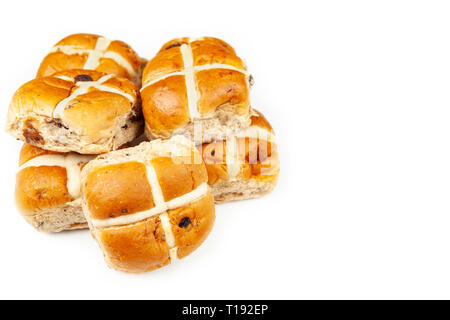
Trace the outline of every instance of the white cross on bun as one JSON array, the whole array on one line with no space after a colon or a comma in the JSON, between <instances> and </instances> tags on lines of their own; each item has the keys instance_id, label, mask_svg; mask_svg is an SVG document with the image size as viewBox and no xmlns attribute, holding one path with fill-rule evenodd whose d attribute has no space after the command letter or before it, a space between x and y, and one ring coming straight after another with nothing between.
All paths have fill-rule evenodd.
<instances>
[{"instance_id":1,"label":"white cross on bun","mask_svg":"<svg viewBox=\"0 0 450 320\"><path fill-rule=\"evenodd\" d=\"M66 37L55 44L55 45L41 63L38 71L36 77L44 77L49 76L57 72L72 69L80 69L95 70L129 79L139 86L140 86L143 67L145 66L145 60L139 57L137 53L128 45L124 42L115 40L113 41L101 36L92 34L74 34Z\"/></svg>"},{"instance_id":2,"label":"white cross on bun","mask_svg":"<svg viewBox=\"0 0 450 320\"><path fill-rule=\"evenodd\" d=\"M201 146L202 154L208 173L208 183L211 187L213 195L216 203L260 197L272 191L276 184L279 172L279 160L276 137L272 127L266 119L260 112L253 109L251 119L251 126L248 128L228 137L226 140L216 141L209 143L205 143Z\"/></svg>"},{"instance_id":3,"label":"white cross on bun","mask_svg":"<svg viewBox=\"0 0 450 320\"><path fill-rule=\"evenodd\" d=\"M155 57L148 62L143 74L143 84L141 92L146 129L146 133L149 138L167 138L173 135L182 134L198 143L207 142L217 139L224 139L229 132L236 132L249 126L250 122L250 108L249 93L251 78L244 63L236 54L233 48L223 41L215 38L204 37L199 39L181 38L173 40L165 44Z\"/></svg>"},{"instance_id":4,"label":"white cross on bun","mask_svg":"<svg viewBox=\"0 0 450 320\"><path fill-rule=\"evenodd\" d=\"M25 143L21 150L19 160L19 167L16 177L15 195L17 207L24 218L35 228L39 231L48 232L56 232L75 229L87 228L87 224L82 211L80 188L80 172L83 166L96 156L90 155L83 155L75 153L60 153L48 151Z\"/></svg>"},{"instance_id":5,"label":"white cross on bun","mask_svg":"<svg viewBox=\"0 0 450 320\"><path fill-rule=\"evenodd\" d=\"M132 140L142 132L142 122L141 107L138 87L132 82L124 78L120 78L113 75L91 70L81 70L77 69L59 72L51 76L35 79L24 84L17 90L12 99L9 109L6 130L16 138L38 147L57 152L76 152L84 154L98 154L118 149L122 145Z\"/></svg>"},{"instance_id":6,"label":"white cross on bun","mask_svg":"<svg viewBox=\"0 0 450 320\"><path fill-rule=\"evenodd\" d=\"M189 255L205 241L213 227L215 219L215 203L259 197L272 191L277 182L280 168L277 142L274 130L262 114L251 108L249 94L252 78L244 63L229 44L217 38L178 38L166 43L144 69L145 61L127 44L91 34L73 34L59 41L42 62L35 79L24 84L15 92L8 110L6 129L12 136L25 142L20 153L19 166L16 176L15 200L20 213L37 231L56 232L88 227L99 245L107 264L115 270L132 273L146 272L160 268Z\"/></svg>"},{"instance_id":7,"label":"white cross on bun","mask_svg":"<svg viewBox=\"0 0 450 320\"><path fill-rule=\"evenodd\" d=\"M212 228L215 217L214 201L207 182L207 173L200 154L191 142L181 136L176 136L168 140L154 140L150 142L143 142L136 147L124 149L101 155L84 167L81 174L83 210L93 235L98 242L104 254L105 260L109 266L120 271L136 273L154 270L189 255L205 240Z\"/></svg>"}]
</instances>

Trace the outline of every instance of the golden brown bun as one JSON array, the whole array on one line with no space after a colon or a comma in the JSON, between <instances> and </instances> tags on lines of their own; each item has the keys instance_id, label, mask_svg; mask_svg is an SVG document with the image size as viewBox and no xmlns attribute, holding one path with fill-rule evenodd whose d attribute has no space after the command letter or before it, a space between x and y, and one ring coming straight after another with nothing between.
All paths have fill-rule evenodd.
<instances>
[{"instance_id":1,"label":"golden brown bun","mask_svg":"<svg viewBox=\"0 0 450 320\"><path fill-rule=\"evenodd\" d=\"M170 253L170 249L166 241L166 237L159 217L152 217L127 226L112 227L97 229L96 233L96 237L104 251L105 258L110 266L115 269L120 271L132 273L139 273L151 271L167 265L171 263ZM186 206L173 210L168 211L171 226L175 239L178 250L177 254L179 259L183 258L197 249L206 238L211 231L214 221L214 202L210 192L205 197ZM190 219L190 224L184 227L182 221L187 221L186 218Z\"/></svg>"},{"instance_id":2,"label":"golden brown bun","mask_svg":"<svg viewBox=\"0 0 450 320\"><path fill-rule=\"evenodd\" d=\"M214 223L215 216L214 201L212 194L208 192L205 197L188 205L171 210L168 210L168 214L174 235L175 240L178 251L178 258L183 258L196 250L207 237L211 230Z\"/></svg>"},{"instance_id":3,"label":"golden brown bun","mask_svg":"<svg viewBox=\"0 0 450 320\"><path fill-rule=\"evenodd\" d=\"M74 153L68 154L58 153L45 150L25 143L20 151L19 164L20 168L16 176L16 185L15 192L16 204L20 212L30 224L40 231L51 232L56 232L73 229L88 228L82 212L80 194L80 169L93 157L80 155Z\"/></svg>"},{"instance_id":4,"label":"golden brown bun","mask_svg":"<svg viewBox=\"0 0 450 320\"><path fill-rule=\"evenodd\" d=\"M86 179L85 184L86 188L84 194L85 199L88 204L91 219L103 219L112 218L137 212L146 210L154 207L154 203L150 186L147 180L147 174L145 164L138 162L126 162L99 167L93 170Z\"/></svg>"},{"instance_id":5,"label":"golden brown bun","mask_svg":"<svg viewBox=\"0 0 450 320\"><path fill-rule=\"evenodd\" d=\"M213 198L207 184L207 173L200 155L190 141L180 135L167 140L156 140L149 142L143 142L138 146L107 153L90 162L82 171L83 210L92 232L102 249L107 263L116 270L135 273L150 271L168 264L174 259L182 258L194 251L207 237L213 226L215 214ZM192 163L191 159L197 159L199 163Z\"/></svg>"},{"instance_id":6,"label":"golden brown bun","mask_svg":"<svg viewBox=\"0 0 450 320\"><path fill-rule=\"evenodd\" d=\"M71 70L60 72L48 77L39 78L26 83L18 89L14 95L8 111L7 131L15 137L28 143L49 150L60 152L67 152L71 151L87 154L96 154L114 150L138 136L142 131L141 109L138 89L136 85L126 79L117 77L96 71L84 70Z\"/></svg>"},{"instance_id":7,"label":"golden brown bun","mask_svg":"<svg viewBox=\"0 0 450 320\"><path fill-rule=\"evenodd\" d=\"M224 138L228 130L236 132L249 126L250 122L249 118L250 114L249 89L250 76L243 62L236 54L232 47L220 39L204 37L199 39L182 38L173 40L164 45L155 57L148 62L143 74L143 86L141 90L144 117L146 122L146 133L149 138L167 138L173 135L181 134L200 143ZM194 136L193 131L194 121L202 126L199 136Z\"/></svg>"},{"instance_id":8,"label":"golden brown bun","mask_svg":"<svg viewBox=\"0 0 450 320\"><path fill-rule=\"evenodd\" d=\"M56 152L54 152L36 147L26 143L24 143L20 151L19 156L19 166L21 166L26 162L34 158L42 155L51 154L59 154Z\"/></svg>"},{"instance_id":9,"label":"golden brown bun","mask_svg":"<svg viewBox=\"0 0 450 320\"><path fill-rule=\"evenodd\" d=\"M279 160L276 142L274 132L268 121L260 112L253 109L253 113L251 117L251 126L247 129L225 140L206 143L201 146L203 159L205 163L208 174L208 183L212 188L213 195L217 203L235 200L239 200L258 197L268 193L274 188L279 174ZM228 149L226 143L235 145L234 154L227 158L227 151L233 151Z\"/></svg>"},{"instance_id":10,"label":"golden brown bun","mask_svg":"<svg viewBox=\"0 0 450 320\"><path fill-rule=\"evenodd\" d=\"M74 34L66 37L54 45L51 51L42 61L37 73L37 77L44 77L52 75L57 72L73 69L84 69L95 70L106 73L129 79L140 86L141 76L145 60L139 57L137 53L128 45L121 41L111 41L98 35L90 34Z\"/></svg>"}]
</instances>

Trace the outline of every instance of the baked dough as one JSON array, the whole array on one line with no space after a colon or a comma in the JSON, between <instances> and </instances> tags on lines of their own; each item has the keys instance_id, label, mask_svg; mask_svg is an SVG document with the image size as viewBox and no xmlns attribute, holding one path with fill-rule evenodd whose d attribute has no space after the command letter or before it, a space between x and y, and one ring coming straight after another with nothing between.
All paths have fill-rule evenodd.
<instances>
[{"instance_id":1,"label":"baked dough","mask_svg":"<svg viewBox=\"0 0 450 320\"><path fill-rule=\"evenodd\" d=\"M84 154L98 154L117 149L122 145L132 140L142 132L143 125L138 87L129 80L96 71L84 70L71 70L60 72L48 77L38 78L26 83L18 89L14 95L8 111L7 131L16 138L45 149L60 152L68 152L72 151Z\"/></svg>"},{"instance_id":2,"label":"baked dough","mask_svg":"<svg viewBox=\"0 0 450 320\"><path fill-rule=\"evenodd\" d=\"M126 78L132 81L137 85L140 86L143 67L145 66L145 60L139 57L137 53L128 45L124 42L115 40L113 41L101 36L92 34L72 34L59 41L50 51L41 63L37 73L37 77L44 77L52 75L57 72L73 69L81 69L94 70Z\"/></svg>"},{"instance_id":3,"label":"baked dough","mask_svg":"<svg viewBox=\"0 0 450 320\"><path fill-rule=\"evenodd\" d=\"M175 39L165 44L155 57L148 62L143 74L143 84L141 92L146 133L149 138L167 138L173 135L181 134L197 143L208 142L218 139L224 139L227 135L248 127L250 123L249 87L252 79L243 62L236 54L232 47L220 39L205 37L196 39L188 38Z\"/></svg>"},{"instance_id":4,"label":"baked dough","mask_svg":"<svg viewBox=\"0 0 450 320\"><path fill-rule=\"evenodd\" d=\"M216 203L254 198L262 196L272 191L277 181L279 172L279 159L277 147L276 137L272 128L263 115L259 112L253 109L251 119L251 127L229 137L225 140L205 144L201 145L203 159L206 165L208 176L208 180Z\"/></svg>"},{"instance_id":5,"label":"baked dough","mask_svg":"<svg viewBox=\"0 0 450 320\"><path fill-rule=\"evenodd\" d=\"M167 140L157 140L142 143L136 147L119 150L100 156L83 168L82 175L83 210L92 233L102 249L107 264L116 270L135 273L145 272L159 268L186 256L196 249L206 238L213 226L215 214L213 197L207 184L207 173L200 155L190 141L180 135Z\"/></svg>"},{"instance_id":6,"label":"baked dough","mask_svg":"<svg viewBox=\"0 0 450 320\"><path fill-rule=\"evenodd\" d=\"M15 199L19 211L26 221L39 231L48 232L57 232L68 230L87 228L87 224L82 211L80 189L80 173L82 166L95 157L91 155L82 155L75 153L57 153L41 149L25 143L21 150L19 160L19 168L16 176Z\"/></svg>"}]
</instances>

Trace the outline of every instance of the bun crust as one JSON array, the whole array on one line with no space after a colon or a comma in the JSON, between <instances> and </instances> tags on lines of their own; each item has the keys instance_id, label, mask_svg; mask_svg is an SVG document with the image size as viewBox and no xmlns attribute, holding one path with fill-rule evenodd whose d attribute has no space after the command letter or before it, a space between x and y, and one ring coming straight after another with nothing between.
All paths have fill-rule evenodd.
<instances>
[{"instance_id":1,"label":"bun crust","mask_svg":"<svg viewBox=\"0 0 450 320\"><path fill-rule=\"evenodd\" d=\"M155 207L152 195L151 188L148 182L145 164L134 161L108 165L95 168L91 172L85 181L85 185L90 187L85 190L84 196L86 201L89 205L90 217L93 219L105 219L117 217L142 211ZM120 201L115 200L120 198Z\"/></svg>"},{"instance_id":2,"label":"bun crust","mask_svg":"<svg viewBox=\"0 0 450 320\"><path fill-rule=\"evenodd\" d=\"M139 86L141 81L141 76L145 60L139 57L135 51L128 45L121 41L112 41L98 35L90 34L74 34L68 36L57 43L41 63L37 73L37 77L46 77L52 75L57 72L73 69L80 69L95 70L106 73L129 79Z\"/></svg>"},{"instance_id":3,"label":"bun crust","mask_svg":"<svg viewBox=\"0 0 450 320\"><path fill-rule=\"evenodd\" d=\"M128 80L96 71L84 70L70 70L57 73L50 77L38 78L27 83L18 89L14 95L8 111L7 131L15 137L28 143L39 147L58 152L66 152L73 151L86 154L97 154L117 149L122 145L132 140L140 134L142 129L142 121L140 117L141 106L137 86Z\"/></svg>"},{"instance_id":4,"label":"bun crust","mask_svg":"<svg viewBox=\"0 0 450 320\"><path fill-rule=\"evenodd\" d=\"M173 261L184 257L193 251L205 240L212 228L215 214L213 197L207 185L207 173L200 154L196 151L191 142L180 136L165 141L157 140L142 143L136 147L119 150L103 155L92 161L82 170L83 209L92 232L102 249L107 263L113 268L121 271L135 273L151 271L166 265ZM199 159L198 163L193 163L191 159Z\"/></svg>"},{"instance_id":5,"label":"bun crust","mask_svg":"<svg viewBox=\"0 0 450 320\"><path fill-rule=\"evenodd\" d=\"M216 203L254 198L262 196L272 191L277 181L279 170L279 159L276 140L273 129L265 118L260 112L253 109L251 119L251 126L247 129L229 137L227 140L217 141L210 143L206 143L201 146L202 154L208 174L208 184L211 186L214 197Z\"/></svg>"},{"instance_id":6,"label":"bun crust","mask_svg":"<svg viewBox=\"0 0 450 320\"><path fill-rule=\"evenodd\" d=\"M88 228L82 212L80 194L80 170L93 157L80 155L75 153L63 154L44 150L25 143L20 151L19 163L20 167L16 177L16 185L15 192L16 204L20 212L31 225L40 231L49 232L57 232L65 230Z\"/></svg>"},{"instance_id":7,"label":"bun crust","mask_svg":"<svg viewBox=\"0 0 450 320\"><path fill-rule=\"evenodd\" d=\"M171 263L171 249L167 243L167 239L160 218L156 217L152 217L127 226L115 226L107 228L101 228L96 230L96 237L102 247L107 263L113 268L120 271L132 273L139 273L151 271L167 265ZM214 220L214 215L210 212L214 212L214 208L212 196L209 192L205 197L186 206L173 210L167 212L175 241L178 259L183 258L197 249L206 238L211 231ZM191 223L186 227L179 227L180 221L189 217Z\"/></svg>"},{"instance_id":8,"label":"bun crust","mask_svg":"<svg viewBox=\"0 0 450 320\"><path fill-rule=\"evenodd\" d=\"M149 138L167 138L173 135L181 134L200 143L224 138L229 131L236 132L249 126L250 122L249 84L251 80L244 64L231 46L219 39L205 37L198 39L182 38L173 40L164 45L155 57L149 61L143 73L143 86L141 90L144 117L146 122L146 133ZM194 136L194 123L201 125L201 131Z\"/></svg>"}]
</instances>

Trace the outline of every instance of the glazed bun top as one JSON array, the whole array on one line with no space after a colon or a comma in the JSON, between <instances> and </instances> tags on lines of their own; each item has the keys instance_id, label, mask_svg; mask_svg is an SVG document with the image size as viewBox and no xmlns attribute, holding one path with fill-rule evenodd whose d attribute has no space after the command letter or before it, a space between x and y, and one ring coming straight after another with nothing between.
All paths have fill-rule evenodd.
<instances>
[{"instance_id":1,"label":"glazed bun top","mask_svg":"<svg viewBox=\"0 0 450 320\"><path fill-rule=\"evenodd\" d=\"M87 206L86 208L94 227L107 227L134 223L165 212L168 210L185 206L194 201L204 197L208 193L207 180L207 173L200 155L190 141L179 135L168 140L154 140L150 142L143 142L135 147L114 151L100 156L85 166L82 172L83 191Z\"/></svg>"},{"instance_id":2,"label":"glazed bun top","mask_svg":"<svg viewBox=\"0 0 450 320\"><path fill-rule=\"evenodd\" d=\"M147 83L165 75L175 72L183 71L187 66L184 62L185 58L183 54L187 53L180 49L184 44L191 53L192 66L197 67L216 64L221 64L225 68L234 68L242 72L246 73L246 67L243 61L237 56L235 51L229 44L222 40L210 37L204 37L195 39L186 37L174 39L164 44L156 56L148 62L143 74L144 83Z\"/></svg>"},{"instance_id":3,"label":"glazed bun top","mask_svg":"<svg viewBox=\"0 0 450 320\"><path fill-rule=\"evenodd\" d=\"M105 138L109 138L118 118L123 117L131 113L140 114L140 102L138 96L138 87L129 80L100 72L91 70L69 70L60 72L48 77L38 78L24 84L15 92L10 105L8 115L8 121L9 127L18 120L23 120L42 117L71 129L74 133L90 137L93 142Z\"/></svg>"},{"instance_id":4,"label":"glazed bun top","mask_svg":"<svg viewBox=\"0 0 450 320\"><path fill-rule=\"evenodd\" d=\"M82 69L95 70L112 74L129 79L138 85L140 85L142 67L144 62L130 46L123 42L116 40L112 41L101 36L92 34L74 34L68 36L61 40L53 47L48 55L43 60L37 73L37 77L42 77L49 76L60 71L72 69Z\"/></svg>"},{"instance_id":5,"label":"glazed bun top","mask_svg":"<svg viewBox=\"0 0 450 320\"><path fill-rule=\"evenodd\" d=\"M43 155L54 154L60 154L60 153L47 150L37 147L34 146L27 143L24 143L20 151L19 158L19 167L21 166L32 159Z\"/></svg>"},{"instance_id":6,"label":"glazed bun top","mask_svg":"<svg viewBox=\"0 0 450 320\"><path fill-rule=\"evenodd\" d=\"M22 147L19 158L19 168L16 177L16 190L15 192L16 202L20 212L25 216L33 215L47 208L56 207L65 203L76 200L80 198L80 189L81 185L80 174L81 168L89 161L96 157L92 155L83 155L75 153L61 153L50 151L25 143Z\"/></svg>"},{"instance_id":7,"label":"glazed bun top","mask_svg":"<svg viewBox=\"0 0 450 320\"><path fill-rule=\"evenodd\" d=\"M141 90L144 116L147 123L156 136L164 136L168 132L181 128L196 119L207 119L215 117L218 111L223 111L231 116L242 117L248 116L250 111L249 92L249 83L251 79L244 63L229 44L219 39L207 37L197 39L189 38L181 38L170 41L164 45L154 58L149 61L143 73L143 86Z\"/></svg>"},{"instance_id":8,"label":"glazed bun top","mask_svg":"<svg viewBox=\"0 0 450 320\"><path fill-rule=\"evenodd\" d=\"M208 172L208 182L211 186L223 180L228 180L257 178L261 179L278 175L279 169L279 163L277 147L277 140L274 132L270 124L267 120L259 111L252 109L251 123L250 127L234 135L230 136L225 140L202 144L202 156Z\"/></svg>"}]
</instances>

